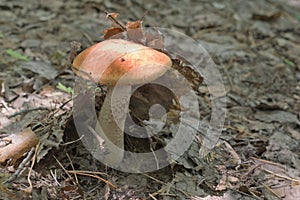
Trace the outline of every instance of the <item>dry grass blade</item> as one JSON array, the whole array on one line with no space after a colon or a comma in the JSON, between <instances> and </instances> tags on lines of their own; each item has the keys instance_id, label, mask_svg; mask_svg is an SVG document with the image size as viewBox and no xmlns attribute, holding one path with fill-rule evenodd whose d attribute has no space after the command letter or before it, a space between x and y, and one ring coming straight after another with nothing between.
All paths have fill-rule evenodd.
<instances>
[{"instance_id":1,"label":"dry grass blade","mask_svg":"<svg viewBox=\"0 0 300 200\"><path fill-rule=\"evenodd\" d=\"M171 187L176 190L182 193L183 194L189 199L191 198L191 195L189 194L185 191L179 188L177 188L172 185ZM149 175L145 174L142 175L147 176L145 177L149 178L163 185L168 186L168 184L153 177ZM154 196L159 194L160 193L156 192L152 194ZM167 194L171 196L173 195L169 194ZM170 184L172 184L171 182Z\"/></svg>"},{"instance_id":2,"label":"dry grass blade","mask_svg":"<svg viewBox=\"0 0 300 200\"><path fill-rule=\"evenodd\" d=\"M80 175L92 177L102 181L109 185L115 189L117 189L117 186L113 184L107 180L99 176L93 174L97 173L98 172L86 171L68 171L66 172Z\"/></svg>"},{"instance_id":3,"label":"dry grass blade","mask_svg":"<svg viewBox=\"0 0 300 200\"><path fill-rule=\"evenodd\" d=\"M19 166L18 167L14 174L6 181L4 182L11 182L15 180L21 173L27 163L31 158L33 154L34 152L35 154L35 148L33 147L27 155L25 159L23 159L23 160Z\"/></svg>"},{"instance_id":4,"label":"dry grass blade","mask_svg":"<svg viewBox=\"0 0 300 200\"><path fill-rule=\"evenodd\" d=\"M75 169L72 161L68 153L66 154L70 162L72 168L75 172ZM78 179L76 174L74 174L75 178L76 184L79 185Z\"/></svg>"},{"instance_id":5,"label":"dry grass blade","mask_svg":"<svg viewBox=\"0 0 300 200\"><path fill-rule=\"evenodd\" d=\"M240 165L241 163L241 159L237 153L233 148L228 142L224 141L224 143L226 147L230 153L233 157L236 163L236 164Z\"/></svg>"},{"instance_id":6,"label":"dry grass blade","mask_svg":"<svg viewBox=\"0 0 300 200\"><path fill-rule=\"evenodd\" d=\"M281 164L266 160L253 157L250 158L253 159L253 160L261 162L267 164L273 165L279 167L283 169L284 169L286 168L282 165Z\"/></svg>"},{"instance_id":7,"label":"dry grass blade","mask_svg":"<svg viewBox=\"0 0 300 200\"><path fill-rule=\"evenodd\" d=\"M281 197L273 190L267 185L263 183L261 183L267 190L279 199L281 199Z\"/></svg>"},{"instance_id":8,"label":"dry grass blade","mask_svg":"<svg viewBox=\"0 0 300 200\"><path fill-rule=\"evenodd\" d=\"M53 156L57 162L64 171L72 181L73 179L73 177L67 172L69 171L65 169L58 159L54 156Z\"/></svg>"},{"instance_id":9,"label":"dry grass blade","mask_svg":"<svg viewBox=\"0 0 300 200\"><path fill-rule=\"evenodd\" d=\"M282 175L275 173L269 170L265 169L261 167L260 168L260 169L277 177L289 180L295 182L299 183L300 185L300 180L299 180L292 178Z\"/></svg>"},{"instance_id":10,"label":"dry grass blade","mask_svg":"<svg viewBox=\"0 0 300 200\"><path fill-rule=\"evenodd\" d=\"M32 185L31 178L30 180L31 173L33 169L33 167L35 163L37 156L38 150L39 152L40 143L41 142L39 142L36 147L35 150L35 152L33 156L31 165L30 169L28 173L27 180L29 184L29 186L25 191L25 192L30 193L33 187Z\"/></svg>"}]
</instances>

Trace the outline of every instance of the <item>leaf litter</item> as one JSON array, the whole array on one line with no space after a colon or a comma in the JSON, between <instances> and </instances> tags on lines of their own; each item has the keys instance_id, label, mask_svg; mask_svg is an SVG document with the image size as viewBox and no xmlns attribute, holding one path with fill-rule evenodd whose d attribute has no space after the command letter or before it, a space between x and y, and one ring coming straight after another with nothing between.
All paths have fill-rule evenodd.
<instances>
[{"instance_id":1,"label":"leaf litter","mask_svg":"<svg viewBox=\"0 0 300 200\"><path fill-rule=\"evenodd\" d=\"M85 198L98 199L106 196L107 199L224 199L299 199L300 161L299 152L300 83L299 38L299 5L293 1L227 1L217 2L181 1L179 5L171 1L163 2L155 1L142 3L137 1L122 2L92 1L70 2L54 1L50 4L41 2L0 2L1 35L0 40L0 81L1 85L0 106L1 145L9 145L10 141L1 139L15 133L29 129L40 138L41 144L37 152L36 162L30 174L33 187L30 194L23 193L22 185L29 186L26 177L30 169L28 165L20 165L22 158L10 165L17 170L19 166L24 166L13 183L0 184L1 195L5 198L17 199L45 196L50 199L82 197L82 190ZM74 40L81 41L83 49L100 40L101 31L107 27L104 10L120 14L119 18L121 22L129 21L124 28L144 26L154 26L171 28L187 34L198 40L208 51L216 63L221 66L228 97L227 117L219 143L205 159L198 157L201 140L194 141L189 150L175 163L164 169L142 176L113 171L95 160L83 147L76 133L71 115L72 104L70 95L56 88L59 83L67 88L72 87L74 81L68 66L68 57L55 55L67 55L70 49L69 43ZM194 88L203 87L198 97L203 110L203 132L208 121L204 116L209 116L210 108L209 94L200 77L191 75L189 79ZM73 169L94 172L105 172L109 174L100 174L103 179L116 184L117 190L106 183L87 175L76 176L63 169ZM108 38L124 30L114 24L104 33ZM0 166L1 182L8 180L7 174L12 175L8 166ZM153 39L146 41L148 45L158 47L163 39L154 34ZM104 94L100 92L97 96L100 108ZM142 34L138 29L133 36ZM187 74L193 74L186 68ZM151 38L149 33L146 38Z\"/></svg>"}]
</instances>

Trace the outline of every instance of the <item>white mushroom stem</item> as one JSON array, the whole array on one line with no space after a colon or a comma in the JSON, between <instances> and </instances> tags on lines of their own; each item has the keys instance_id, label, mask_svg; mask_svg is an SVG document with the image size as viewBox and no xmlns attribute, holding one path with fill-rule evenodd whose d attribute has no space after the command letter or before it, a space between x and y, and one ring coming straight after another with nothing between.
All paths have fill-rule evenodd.
<instances>
[{"instance_id":1,"label":"white mushroom stem","mask_svg":"<svg viewBox=\"0 0 300 200\"><path fill-rule=\"evenodd\" d=\"M131 85L119 85L115 87L113 86L108 86L107 93L99 115L98 120L100 127L97 124L96 128L96 132L104 139L104 147L103 158L104 156L103 162L110 166L116 166L122 161L124 152L124 130L125 122L128 111L129 104L131 93Z\"/></svg>"}]
</instances>

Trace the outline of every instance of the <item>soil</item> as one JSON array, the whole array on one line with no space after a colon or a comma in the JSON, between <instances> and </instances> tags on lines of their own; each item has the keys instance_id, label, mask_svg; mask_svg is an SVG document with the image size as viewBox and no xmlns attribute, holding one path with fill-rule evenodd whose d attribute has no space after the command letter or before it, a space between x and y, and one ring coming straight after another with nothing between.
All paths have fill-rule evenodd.
<instances>
[{"instance_id":1,"label":"soil","mask_svg":"<svg viewBox=\"0 0 300 200\"><path fill-rule=\"evenodd\" d=\"M4 154L4 146L10 143L6 137L13 134L20 135L31 129L39 138L39 144L34 143L17 157L6 159L0 166L0 199L190 199L194 200L259 199L280 199L291 200L300 199L300 0L260 0L244 1L240 0L208 1L204 0L162 1L107 1L103 0L61 1L16 0L0 2L0 156ZM72 116L73 98L71 94L75 77L70 66L71 41L79 41L82 46L78 52L104 39L102 31L111 25L104 11L120 13L118 19L123 22L134 21L144 16L143 27L162 27L181 32L196 40L204 47L218 67L226 89L226 116L221 135L215 147L204 156L199 155L201 141L194 141L184 155L174 163L154 172L146 173L128 173L106 167L94 158L81 142L76 132ZM198 101L201 106L201 121L205 122L209 119L211 109L210 94L206 87L204 82L200 85ZM128 149L138 149L144 142L136 141L128 136L126 140ZM105 89L98 91L96 109L100 110L105 94ZM169 141L167 135L162 135L163 141ZM206 130L199 130L203 136Z\"/></svg>"}]
</instances>

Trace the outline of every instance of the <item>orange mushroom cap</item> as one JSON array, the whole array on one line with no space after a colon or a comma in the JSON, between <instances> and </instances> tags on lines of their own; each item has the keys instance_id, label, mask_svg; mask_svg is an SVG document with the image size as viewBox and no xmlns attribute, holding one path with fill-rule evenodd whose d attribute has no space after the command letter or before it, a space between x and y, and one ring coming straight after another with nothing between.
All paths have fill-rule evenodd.
<instances>
[{"instance_id":1,"label":"orange mushroom cap","mask_svg":"<svg viewBox=\"0 0 300 200\"><path fill-rule=\"evenodd\" d=\"M149 82L159 77L167 71L171 67L172 63L170 58L166 54L140 44L121 39L110 39L96 44L83 51L74 59L73 63L74 73L77 75L87 79L91 78L95 81L102 84L113 85L120 81L124 84L139 84Z\"/></svg>"}]
</instances>

